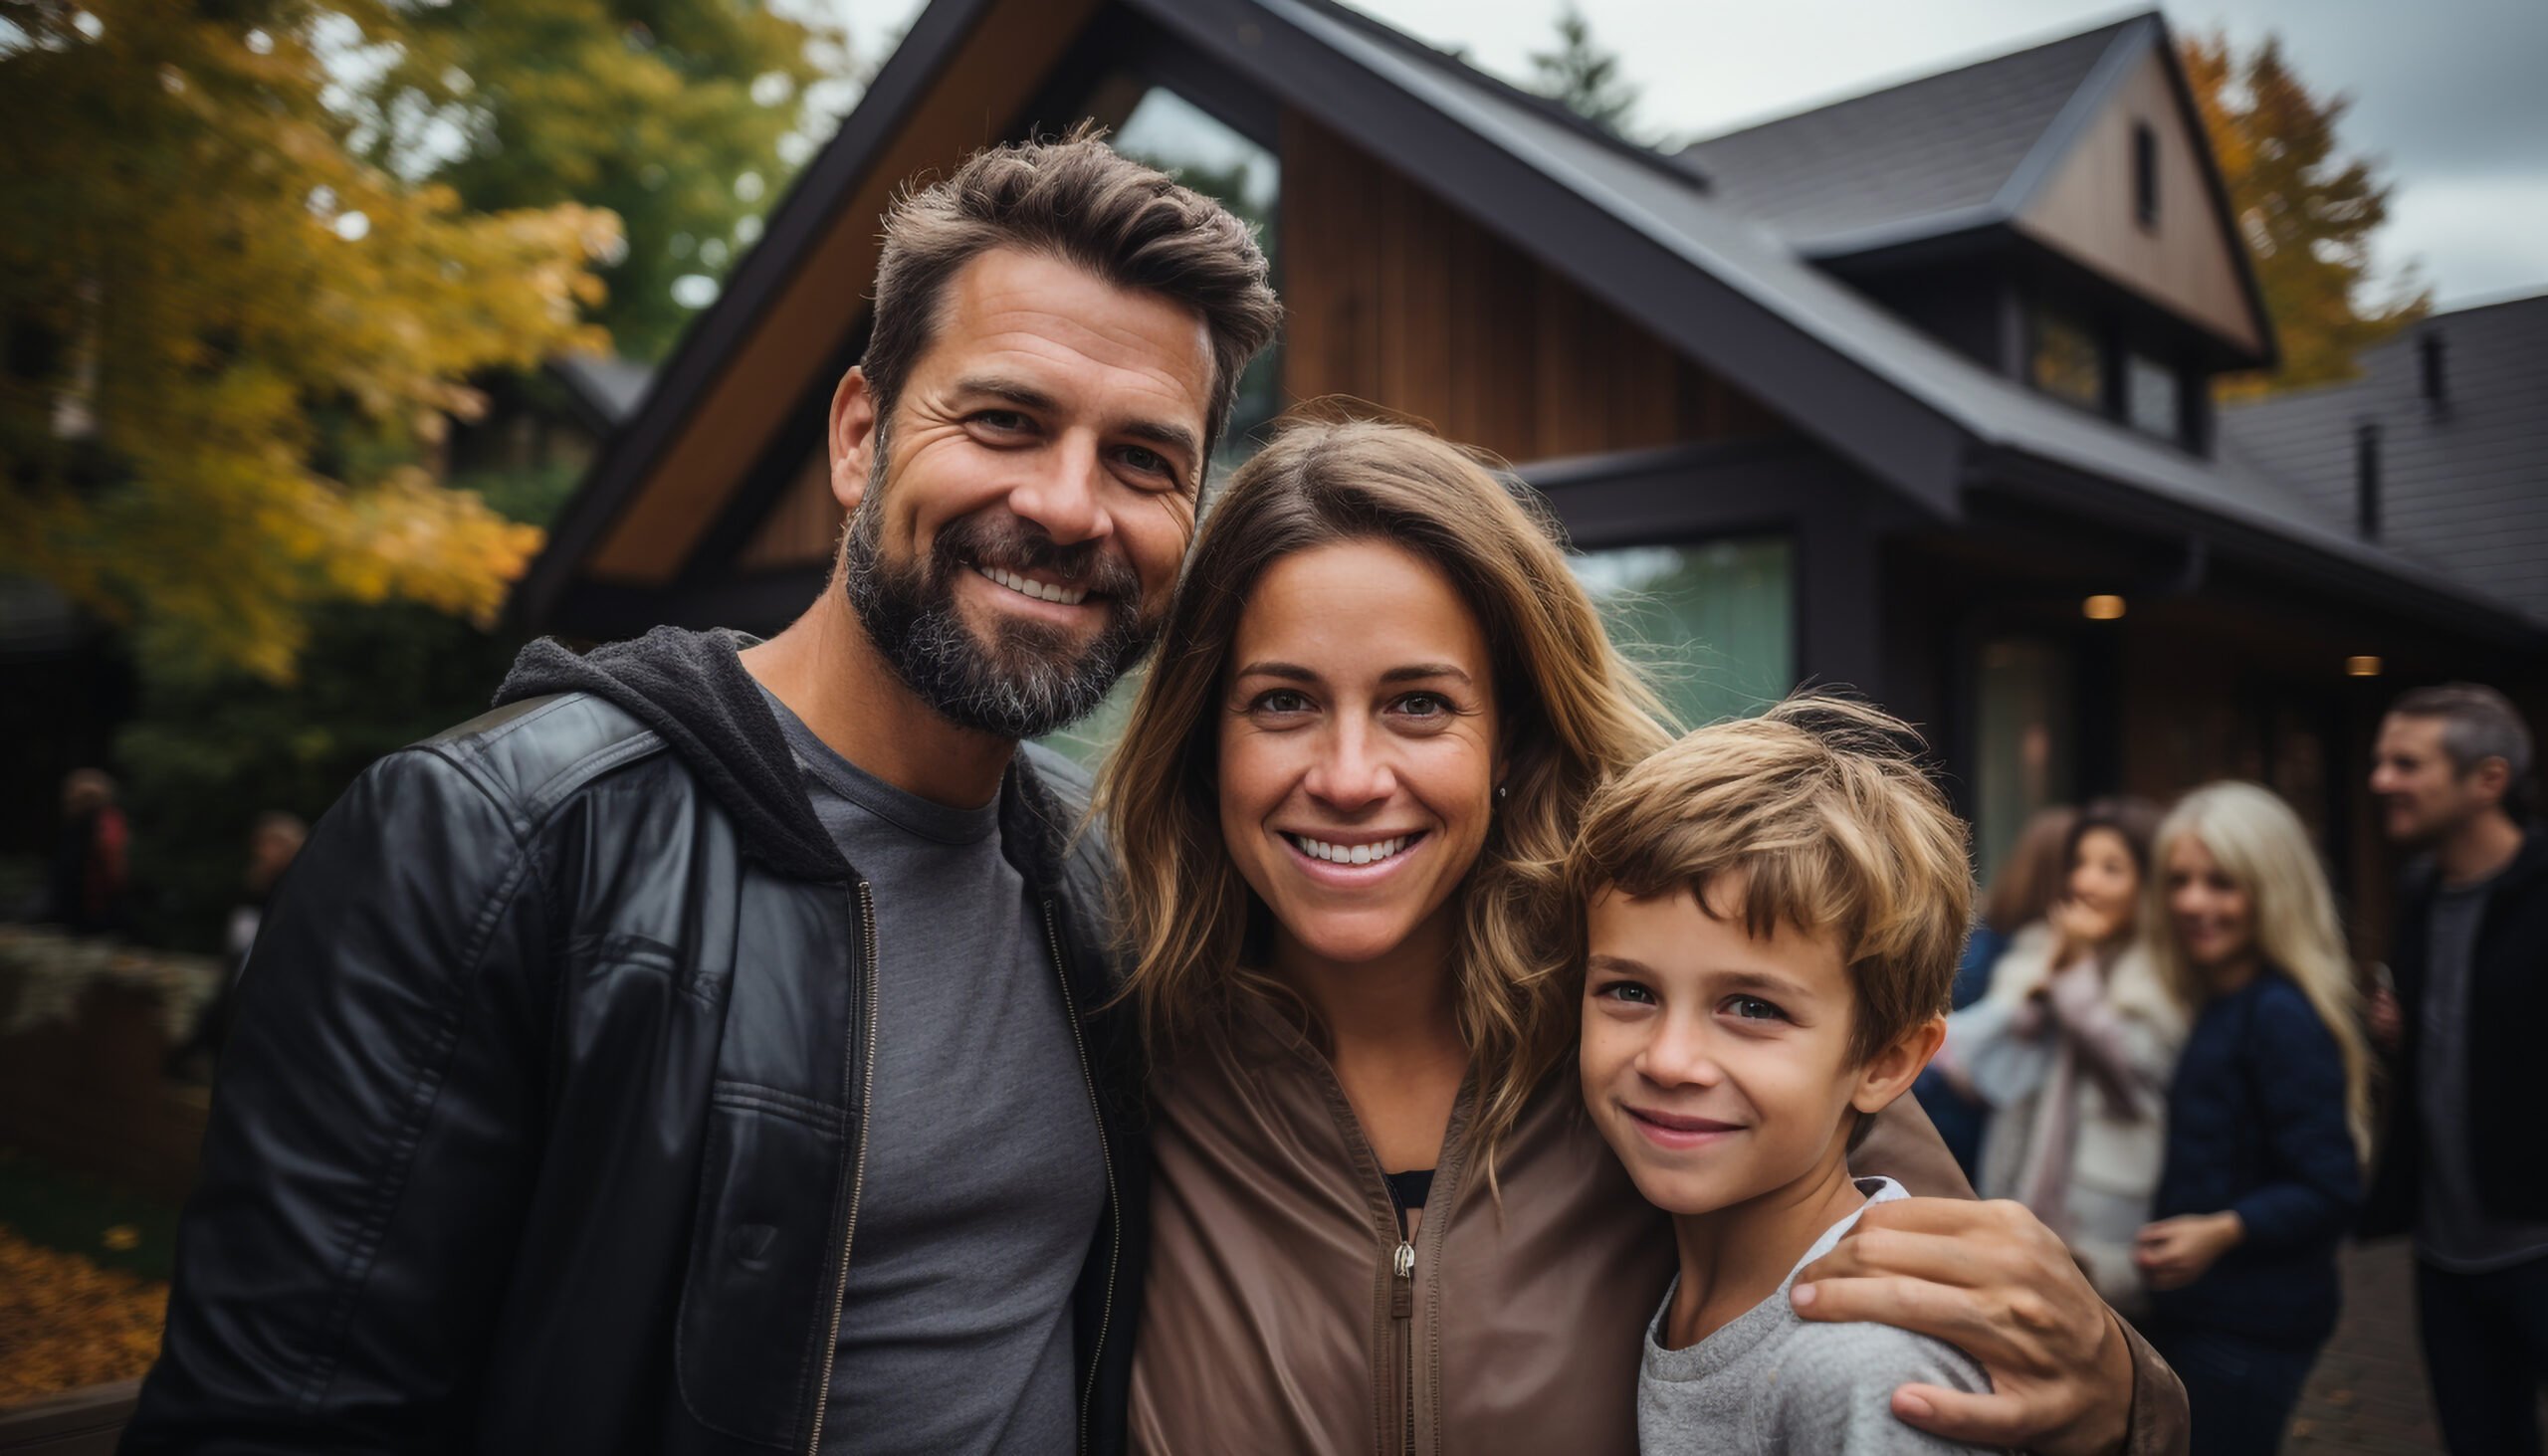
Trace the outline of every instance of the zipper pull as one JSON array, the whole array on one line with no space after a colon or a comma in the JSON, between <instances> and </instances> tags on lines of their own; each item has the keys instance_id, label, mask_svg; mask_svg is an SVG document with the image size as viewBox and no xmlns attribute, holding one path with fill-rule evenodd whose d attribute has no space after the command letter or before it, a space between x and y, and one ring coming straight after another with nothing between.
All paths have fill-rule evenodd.
<instances>
[{"instance_id":1,"label":"zipper pull","mask_svg":"<svg viewBox=\"0 0 2548 1456\"><path fill-rule=\"evenodd\" d=\"M1412 1310L1411 1279L1414 1264L1414 1250L1410 1242L1400 1241L1395 1248L1393 1262L1395 1278L1391 1290L1390 1311L1392 1318L1410 1318Z\"/></svg>"}]
</instances>

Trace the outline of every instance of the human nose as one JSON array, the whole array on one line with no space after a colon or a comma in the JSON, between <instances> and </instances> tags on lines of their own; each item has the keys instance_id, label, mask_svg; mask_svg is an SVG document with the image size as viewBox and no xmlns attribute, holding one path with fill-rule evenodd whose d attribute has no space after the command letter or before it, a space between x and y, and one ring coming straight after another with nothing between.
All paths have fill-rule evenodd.
<instances>
[{"instance_id":1,"label":"human nose","mask_svg":"<svg viewBox=\"0 0 2548 1456\"><path fill-rule=\"evenodd\" d=\"M1055 448L1038 454L1030 476L1010 491L1008 505L1013 514L1038 525L1054 543L1065 545L1099 539L1112 532L1112 520L1102 501L1103 465L1095 439L1070 431Z\"/></svg>"},{"instance_id":2,"label":"human nose","mask_svg":"<svg viewBox=\"0 0 2548 1456\"><path fill-rule=\"evenodd\" d=\"M1669 1009L1652 1023L1653 1031L1637 1057L1637 1070L1652 1084L1662 1087L1712 1087L1723 1080L1723 1068L1716 1062L1704 1015Z\"/></svg>"},{"instance_id":3,"label":"human nose","mask_svg":"<svg viewBox=\"0 0 2548 1456\"><path fill-rule=\"evenodd\" d=\"M1394 771L1385 748L1368 725L1350 717L1322 735L1317 758L1303 784L1309 793L1332 808L1347 812L1366 809L1384 800L1394 791Z\"/></svg>"}]
</instances>

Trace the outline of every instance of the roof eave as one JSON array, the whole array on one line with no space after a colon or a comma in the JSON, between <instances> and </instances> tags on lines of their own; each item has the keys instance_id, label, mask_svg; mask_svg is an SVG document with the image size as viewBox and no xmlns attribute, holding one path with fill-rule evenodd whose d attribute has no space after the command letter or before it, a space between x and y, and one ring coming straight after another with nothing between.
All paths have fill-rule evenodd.
<instances>
[{"instance_id":1,"label":"roof eave","mask_svg":"<svg viewBox=\"0 0 2548 1456\"><path fill-rule=\"evenodd\" d=\"M508 597L507 616L514 625L530 628L549 619L585 558L597 547L664 448L684 430L740 343L749 336L820 239L833 210L867 178L875 157L901 128L991 0L931 0L842 122L839 130L767 216L763 240L744 253L716 301L693 319L655 377L641 408L605 437L593 462L550 527L548 541Z\"/></svg>"},{"instance_id":2,"label":"roof eave","mask_svg":"<svg viewBox=\"0 0 2548 1456\"><path fill-rule=\"evenodd\" d=\"M2548 654L2548 626L2510 607L2374 552L2333 549L2264 521L2245 520L2151 492L2016 446L1996 445L1976 450L1970 466L1974 488L2007 490L2066 513L2114 524L2189 532L2289 579L2347 598L2376 592L2384 607L2496 648L2533 655Z\"/></svg>"}]
</instances>

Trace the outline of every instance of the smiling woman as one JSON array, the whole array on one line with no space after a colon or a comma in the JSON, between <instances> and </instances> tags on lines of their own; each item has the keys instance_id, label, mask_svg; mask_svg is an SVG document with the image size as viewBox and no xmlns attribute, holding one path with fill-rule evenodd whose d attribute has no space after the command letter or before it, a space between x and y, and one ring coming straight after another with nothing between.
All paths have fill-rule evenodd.
<instances>
[{"instance_id":1,"label":"smiling woman","mask_svg":"<svg viewBox=\"0 0 2548 1456\"><path fill-rule=\"evenodd\" d=\"M1295 427L1241 469L1205 521L1148 681L1099 791L1123 860L1129 985L1156 1055L1152 1278L1135 1349L1135 1450L1276 1449L1521 1451L1587 1436L1593 1451L1633 1450L1634 1325L1669 1266L1669 1238L1579 1119L1558 1065L1573 1034L1556 873L1579 806L1596 782L1662 741L1652 698L1612 650L1536 505L1457 448L1402 426L1360 423Z\"/></svg>"}]
</instances>

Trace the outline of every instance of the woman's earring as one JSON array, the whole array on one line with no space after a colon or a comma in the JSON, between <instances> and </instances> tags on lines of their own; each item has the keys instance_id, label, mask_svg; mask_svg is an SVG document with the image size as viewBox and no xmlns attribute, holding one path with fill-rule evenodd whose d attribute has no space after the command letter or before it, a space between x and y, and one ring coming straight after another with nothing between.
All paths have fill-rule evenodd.
<instances>
[{"instance_id":1,"label":"woman's earring","mask_svg":"<svg viewBox=\"0 0 2548 1456\"><path fill-rule=\"evenodd\" d=\"M1494 794L1495 799L1500 802L1509 798L1509 784L1498 784L1495 789Z\"/></svg>"}]
</instances>

